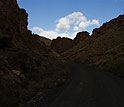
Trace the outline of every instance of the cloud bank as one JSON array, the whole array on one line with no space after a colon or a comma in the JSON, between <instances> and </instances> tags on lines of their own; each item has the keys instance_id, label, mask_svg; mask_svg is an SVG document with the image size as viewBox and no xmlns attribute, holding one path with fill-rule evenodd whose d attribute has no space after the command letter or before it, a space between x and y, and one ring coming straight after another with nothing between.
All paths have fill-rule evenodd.
<instances>
[{"instance_id":1,"label":"cloud bank","mask_svg":"<svg viewBox=\"0 0 124 107\"><path fill-rule=\"evenodd\" d=\"M93 21L87 20L87 18L82 14L84 13L78 12L73 12L73 13L66 16L62 18L61 18L57 21L58 23L56 26L56 30L57 32L62 30L63 31L68 31L72 24L73 27L74 25L73 31L77 31L82 30L91 25L99 25L99 21L95 19L91 20Z\"/></svg>"},{"instance_id":2,"label":"cloud bank","mask_svg":"<svg viewBox=\"0 0 124 107\"><path fill-rule=\"evenodd\" d=\"M60 36L61 37L70 37L71 38L68 33L59 33L53 30L45 30L41 28L37 27L35 27L32 29L33 33L34 33L47 38L52 39L56 38Z\"/></svg>"},{"instance_id":3,"label":"cloud bank","mask_svg":"<svg viewBox=\"0 0 124 107\"><path fill-rule=\"evenodd\" d=\"M56 27L54 30L45 30L41 28L37 27L35 27L32 29L33 33L35 33L41 36L42 36L52 39L58 37L58 36L65 37L73 38L77 32L82 31L80 30L84 30L88 27L92 25L96 25L99 26L99 20L95 19L91 20L89 20L82 14L84 13L78 12L73 12L73 13L61 18L60 19L55 22L57 22ZM69 34L70 29L72 29L72 30ZM63 33L60 33L61 32Z\"/></svg>"}]
</instances>

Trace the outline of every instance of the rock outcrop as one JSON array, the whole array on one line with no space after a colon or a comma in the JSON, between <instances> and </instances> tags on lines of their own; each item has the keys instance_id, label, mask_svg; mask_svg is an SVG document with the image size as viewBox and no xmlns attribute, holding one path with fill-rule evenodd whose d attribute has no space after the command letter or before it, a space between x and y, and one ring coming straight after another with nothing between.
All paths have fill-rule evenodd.
<instances>
[{"instance_id":1,"label":"rock outcrop","mask_svg":"<svg viewBox=\"0 0 124 107\"><path fill-rule=\"evenodd\" d=\"M28 101L33 97L40 91L41 95L41 99L44 94L44 90L53 88L60 85L65 81L66 77L66 72L64 68L64 63L63 63L52 53L51 49L47 47L44 43L39 40L39 36L34 36L27 28L28 23L27 18L28 20L28 15L24 9L20 9L18 5L16 0L0 0L0 107L18 107L19 105L24 103Z\"/></svg>"},{"instance_id":2,"label":"rock outcrop","mask_svg":"<svg viewBox=\"0 0 124 107\"><path fill-rule=\"evenodd\" d=\"M27 21L28 15L24 9L19 9L18 5L16 0L1 0L0 3L0 18L1 22L0 27L1 33L5 33L3 32L8 33L6 32L10 33L15 32L20 32L18 31L22 32L25 32L27 29L28 22Z\"/></svg>"},{"instance_id":3,"label":"rock outcrop","mask_svg":"<svg viewBox=\"0 0 124 107\"><path fill-rule=\"evenodd\" d=\"M79 32L74 39L74 40L68 38L62 37L64 38L58 37L57 39L53 39L51 44L51 48L56 52L60 54L61 54L75 46L81 42L85 42L83 43L91 41L90 40L90 36L88 32Z\"/></svg>"},{"instance_id":4,"label":"rock outcrop","mask_svg":"<svg viewBox=\"0 0 124 107\"><path fill-rule=\"evenodd\" d=\"M60 54L73 47L74 45L73 40L72 40L68 38L62 37L64 38L58 37L57 39L53 39L51 44L51 48L56 52Z\"/></svg>"},{"instance_id":5,"label":"rock outcrop","mask_svg":"<svg viewBox=\"0 0 124 107\"><path fill-rule=\"evenodd\" d=\"M86 32L81 32L77 33L76 38L75 36L74 41L75 45L76 45L81 42L88 41L89 41L90 37L89 33L85 31Z\"/></svg>"}]
</instances>

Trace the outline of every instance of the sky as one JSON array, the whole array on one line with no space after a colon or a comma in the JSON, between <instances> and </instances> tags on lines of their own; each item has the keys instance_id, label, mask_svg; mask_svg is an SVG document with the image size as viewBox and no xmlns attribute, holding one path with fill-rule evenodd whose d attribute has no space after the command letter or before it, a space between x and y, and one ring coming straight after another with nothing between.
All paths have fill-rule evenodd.
<instances>
[{"instance_id":1,"label":"sky","mask_svg":"<svg viewBox=\"0 0 124 107\"><path fill-rule=\"evenodd\" d=\"M98 28L104 23L111 20L111 19L115 18L121 14L124 14L124 0L18 0L18 3L20 7L26 9L27 12L29 16L28 17L28 27L33 33L52 39L56 38L59 36L64 37L68 37L73 39L76 36L77 32L86 31L87 31L91 34L94 28Z\"/></svg>"}]
</instances>

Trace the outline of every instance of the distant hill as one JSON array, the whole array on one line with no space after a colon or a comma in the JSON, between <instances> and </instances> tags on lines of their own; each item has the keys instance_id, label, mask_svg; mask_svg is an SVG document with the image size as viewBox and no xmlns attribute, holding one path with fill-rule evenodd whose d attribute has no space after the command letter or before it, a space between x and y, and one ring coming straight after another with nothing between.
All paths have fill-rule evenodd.
<instances>
[{"instance_id":1,"label":"distant hill","mask_svg":"<svg viewBox=\"0 0 124 107\"><path fill-rule=\"evenodd\" d=\"M52 49L56 52L60 54L73 47L74 43L73 45L73 40L72 40L68 38L62 37L64 38L59 37L57 38L52 40L51 46L51 50Z\"/></svg>"},{"instance_id":2,"label":"distant hill","mask_svg":"<svg viewBox=\"0 0 124 107\"><path fill-rule=\"evenodd\" d=\"M122 76L124 77L124 40L124 15L121 15L116 18L108 22L103 24L100 28L97 28L93 30L93 33L90 38L86 40L85 37L83 41L76 45L72 48L64 52L62 55L65 59L71 60L79 63L91 65L89 66L95 66L103 70L112 72L117 75Z\"/></svg>"},{"instance_id":3,"label":"distant hill","mask_svg":"<svg viewBox=\"0 0 124 107\"><path fill-rule=\"evenodd\" d=\"M88 32L79 32L74 39L75 40L69 39L71 38L63 37L64 38L59 37L55 39L53 39L51 45L51 49L52 49L56 52L60 54L61 54L70 49L76 45L81 42L84 42L86 40L87 42L87 38L89 41L90 37L90 36Z\"/></svg>"}]
</instances>

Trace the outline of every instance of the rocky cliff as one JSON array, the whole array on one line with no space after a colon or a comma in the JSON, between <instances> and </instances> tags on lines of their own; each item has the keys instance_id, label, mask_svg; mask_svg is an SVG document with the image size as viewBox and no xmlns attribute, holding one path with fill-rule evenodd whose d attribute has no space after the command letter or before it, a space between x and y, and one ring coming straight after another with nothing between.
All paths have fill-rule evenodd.
<instances>
[{"instance_id":1,"label":"rocky cliff","mask_svg":"<svg viewBox=\"0 0 124 107\"><path fill-rule=\"evenodd\" d=\"M50 89L57 86L61 85L65 80L66 78L66 74L64 65L53 53L44 43L39 40L39 36L34 36L27 28L28 23L27 18L28 20L28 15L24 9L20 9L18 5L16 0L0 0L0 107L16 107L28 101L38 93L41 97L40 101L42 100L42 96L44 96L44 90Z\"/></svg>"},{"instance_id":2,"label":"rocky cliff","mask_svg":"<svg viewBox=\"0 0 124 107\"><path fill-rule=\"evenodd\" d=\"M85 32L81 32L77 33L76 38L75 36L74 41L75 45L76 45L81 42L90 41L90 36L88 32L84 31Z\"/></svg>"},{"instance_id":3,"label":"rocky cliff","mask_svg":"<svg viewBox=\"0 0 124 107\"><path fill-rule=\"evenodd\" d=\"M73 47L73 44L74 46L73 40L72 40L68 38L62 37L64 38L58 37L57 39L53 39L51 44L51 48L56 52L59 53L59 54L64 52L69 49Z\"/></svg>"},{"instance_id":4,"label":"rocky cliff","mask_svg":"<svg viewBox=\"0 0 124 107\"><path fill-rule=\"evenodd\" d=\"M83 42L85 43L90 41L90 36L88 32L79 32L74 39L74 40L68 38L62 37L64 38L58 37L57 39L53 39L51 44L51 48L56 52L60 54L61 54L70 49L78 44L78 43Z\"/></svg>"},{"instance_id":5,"label":"rocky cliff","mask_svg":"<svg viewBox=\"0 0 124 107\"><path fill-rule=\"evenodd\" d=\"M103 24L100 28L97 28L93 30L93 33L90 38L90 42L89 40L88 43L81 42L76 46L64 53L63 56L68 59L81 63L86 64L93 66L97 66L96 67L106 71L109 71L115 73L116 75L123 76L124 78L124 70L123 66L124 62L124 26L124 15L121 15L116 18L108 22Z\"/></svg>"}]
</instances>

